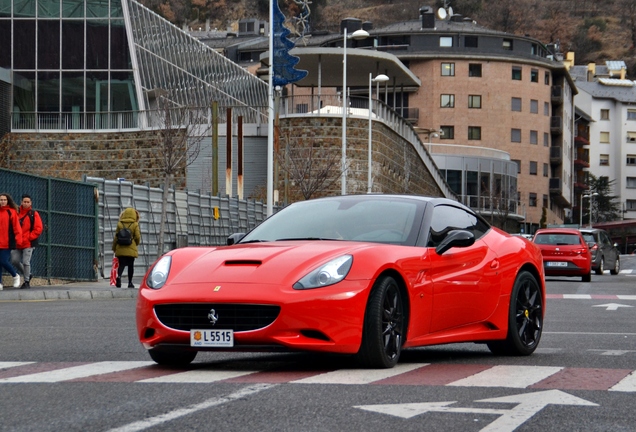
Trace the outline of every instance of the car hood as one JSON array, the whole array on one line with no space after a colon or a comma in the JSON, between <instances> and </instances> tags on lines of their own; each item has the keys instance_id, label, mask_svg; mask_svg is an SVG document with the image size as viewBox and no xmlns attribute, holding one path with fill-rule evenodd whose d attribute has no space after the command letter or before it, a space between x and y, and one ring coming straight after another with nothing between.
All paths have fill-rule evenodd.
<instances>
[{"instance_id":1,"label":"car hood","mask_svg":"<svg viewBox=\"0 0 636 432\"><path fill-rule=\"evenodd\" d=\"M320 265L345 254L354 254L361 250L380 246L376 244L338 241L279 241L281 242L258 243L215 248L185 248L174 252L170 278L172 284L224 283L279 283L284 282L292 284ZM176 276L172 271L177 271Z\"/></svg>"}]
</instances>

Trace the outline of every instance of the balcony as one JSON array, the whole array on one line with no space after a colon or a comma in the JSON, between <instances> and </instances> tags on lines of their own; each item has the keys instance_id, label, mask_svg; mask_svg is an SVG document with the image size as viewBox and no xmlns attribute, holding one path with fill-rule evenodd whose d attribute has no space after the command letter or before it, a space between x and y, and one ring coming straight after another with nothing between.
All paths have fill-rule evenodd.
<instances>
[{"instance_id":1,"label":"balcony","mask_svg":"<svg viewBox=\"0 0 636 432\"><path fill-rule=\"evenodd\" d=\"M562 118L559 116L554 116L550 117L550 125L551 133L556 134L561 134L563 126L562 122Z\"/></svg>"},{"instance_id":2,"label":"balcony","mask_svg":"<svg viewBox=\"0 0 636 432\"><path fill-rule=\"evenodd\" d=\"M575 137L575 143L576 147L580 147L586 145L590 145L589 140L587 137L580 135L579 135Z\"/></svg>"},{"instance_id":3,"label":"balcony","mask_svg":"<svg viewBox=\"0 0 636 432\"><path fill-rule=\"evenodd\" d=\"M551 87L551 102L556 105L561 105L563 102L563 87L561 86L556 86L556 85Z\"/></svg>"},{"instance_id":4,"label":"balcony","mask_svg":"<svg viewBox=\"0 0 636 432\"><path fill-rule=\"evenodd\" d=\"M562 190L562 179L560 178L550 178L549 181L549 188L550 194L560 194Z\"/></svg>"},{"instance_id":5,"label":"balcony","mask_svg":"<svg viewBox=\"0 0 636 432\"><path fill-rule=\"evenodd\" d=\"M553 164L557 164L562 163L563 158L562 153L562 147L560 146L552 146L554 147L550 147L550 162Z\"/></svg>"}]
</instances>

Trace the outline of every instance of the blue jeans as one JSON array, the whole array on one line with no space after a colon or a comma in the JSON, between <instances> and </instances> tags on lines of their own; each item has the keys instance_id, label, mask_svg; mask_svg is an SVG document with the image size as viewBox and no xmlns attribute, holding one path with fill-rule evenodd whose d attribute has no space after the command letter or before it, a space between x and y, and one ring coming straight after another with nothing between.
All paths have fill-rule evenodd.
<instances>
[{"instance_id":1,"label":"blue jeans","mask_svg":"<svg viewBox=\"0 0 636 432\"><path fill-rule=\"evenodd\" d=\"M0 249L0 280L2 273L2 268L6 269L10 273L13 278L17 275L16 269L13 266L10 261L10 249Z\"/></svg>"}]
</instances>

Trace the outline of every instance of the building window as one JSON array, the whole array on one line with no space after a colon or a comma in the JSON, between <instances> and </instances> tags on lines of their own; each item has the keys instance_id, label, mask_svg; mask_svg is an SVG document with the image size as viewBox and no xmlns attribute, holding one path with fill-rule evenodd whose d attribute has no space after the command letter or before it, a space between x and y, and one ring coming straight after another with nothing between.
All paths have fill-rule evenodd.
<instances>
[{"instance_id":1,"label":"building window","mask_svg":"<svg viewBox=\"0 0 636 432\"><path fill-rule=\"evenodd\" d=\"M544 177L548 177L549 175L549 167L547 163L543 163L543 175Z\"/></svg>"},{"instance_id":2,"label":"building window","mask_svg":"<svg viewBox=\"0 0 636 432\"><path fill-rule=\"evenodd\" d=\"M631 166L636 166L636 155L627 155L626 160L626 165Z\"/></svg>"},{"instance_id":3,"label":"building window","mask_svg":"<svg viewBox=\"0 0 636 432\"><path fill-rule=\"evenodd\" d=\"M482 65L480 64L469 64L469 77L481 77L482 75Z\"/></svg>"},{"instance_id":4,"label":"building window","mask_svg":"<svg viewBox=\"0 0 636 432\"><path fill-rule=\"evenodd\" d=\"M636 188L636 177L627 177L626 180L626 188Z\"/></svg>"},{"instance_id":5,"label":"building window","mask_svg":"<svg viewBox=\"0 0 636 432\"><path fill-rule=\"evenodd\" d=\"M546 85L550 85L550 73L546 71L544 75L544 84Z\"/></svg>"},{"instance_id":6,"label":"building window","mask_svg":"<svg viewBox=\"0 0 636 432\"><path fill-rule=\"evenodd\" d=\"M465 36L464 41L464 46L470 48L477 48L478 46L478 37L476 36Z\"/></svg>"},{"instance_id":7,"label":"building window","mask_svg":"<svg viewBox=\"0 0 636 432\"><path fill-rule=\"evenodd\" d=\"M535 193L529 193L529 206L532 207L537 207L537 194Z\"/></svg>"},{"instance_id":8,"label":"building window","mask_svg":"<svg viewBox=\"0 0 636 432\"><path fill-rule=\"evenodd\" d=\"M544 114L545 116L549 116L550 114L550 106L548 102L544 102Z\"/></svg>"},{"instance_id":9,"label":"building window","mask_svg":"<svg viewBox=\"0 0 636 432\"><path fill-rule=\"evenodd\" d=\"M481 127L469 126L468 129L468 139L471 140L481 140Z\"/></svg>"},{"instance_id":10,"label":"building window","mask_svg":"<svg viewBox=\"0 0 636 432\"><path fill-rule=\"evenodd\" d=\"M517 173L521 173L521 160L511 159L511 161L516 163L517 165Z\"/></svg>"},{"instance_id":11,"label":"building window","mask_svg":"<svg viewBox=\"0 0 636 432\"><path fill-rule=\"evenodd\" d=\"M600 154L599 161L599 165L602 166L609 166L609 155L607 154Z\"/></svg>"},{"instance_id":12,"label":"building window","mask_svg":"<svg viewBox=\"0 0 636 432\"><path fill-rule=\"evenodd\" d=\"M454 108L455 104L455 96L452 94L442 94L440 98L440 107L443 108Z\"/></svg>"},{"instance_id":13,"label":"building window","mask_svg":"<svg viewBox=\"0 0 636 432\"><path fill-rule=\"evenodd\" d=\"M610 141L610 132L600 132L600 134L599 139L600 143L609 143Z\"/></svg>"},{"instance_id":14,"label":"building window","mask_svg":"<svg viewBox=\"0 0 636 432\"><path fill-rule=\"evenodd\" d=\"M511 129L511 142L516 142L520 143L521 141L521 130L519 129Z\"/></svg>"},{"instance_id":15,"label":"building window","mask_svg":"<svg viewBox=\"0 0 636 432\"><path fill-rule=\"evenodd\" d=\"M469 95L468 98L468 106L469 108L480 109L481 107L481 95Z\"/></svg>"},{"instance_id":16,"label":"building window","mask_svg":"<svg viewBox=\"0 0 636 432\"><path fill-rule=\"evenodd\" d=\"M529 174L532 175L537 175L538 163L535 161L530 161L529 168Z\"/></svg>"},{"instance_id":17,"label":"building window","mask_svg":"<svg viewBox=\"0 0 636 432\"><path fill-rule=\"evenodd\" d=\"M442 47L452 47L453 45L453 37L443 36L439 38L439 46Z\"/></svg>"},{"instance_id":18,"label":"building window","mask_svg":"<svg viewBox=\"0 0 636 432\"><path fill-rule=\"evenodd\" d=\"M520 67L512 67L512 80L522 80L522 68Z\"/></svg>"},{"instance_id":19,"label":"building window","mask_svg":"<svg viewBox=\"0 0 636 432\"><path fill-rule=\"evenodd\" d=\"M631 210L629 211L636 210L636 200L628 200L630 199L626 200L626 210Z\"/></svg>"},{"instance_id":20,"label":"building window","mask_svg":"<svg viewBox=\"0 0 636 432\"><path fill-rule=\"evenodd\" d=\"M440 128L441 132L442 130L441 139L454 139L454 126L441 126Z\"/></svg>"},{"instance_id":21,"label":"building window","mask_svg":"<svg viewBox=\"0 0 636 432\"><path fill-rule=\"evenodd\" d=\"M609 109L601 109L600 112L600 120L609 120L610 118L610 113Z\"/></svg>"},{"instance_id":22,"label":"building window","mask_svg":"<svg viewBox=\"0 0 636 432\"><path fill-rule=\"evenodd\" d=\"M531 69L531 73L530 78L531 82L533 82L538 83L539 77L538 79L539 73L540 72L536 69Z\"/></svg>"},{"instance_id":23,"label":"building window","mask_svg":"<svg viewBox=\"0 0 636 432\"><path fill-rule=\"evenodd\" d=\"M530 144L538 144L538 132L533 130L531 130L530 133Z\"/></svg>"},{"instance_id":24,"label":"building window","mask_svg":"<svg viewBox=\"0 0 636 432\"><path fill-rule=\"evenodd\" d=\"M512 50L513 48L513 41L514 40L505 38L504 40L503 38L502 48L505 50Z\"/></svg>"},{"instance_id":25,"label":"building window","mask_svg":"<svg viewBox=\"0 0 636 432\"><path fill-rule=\"evenodd\" d=\"M628 109L627 112L627 120L636 120L636 110L630 109Z\"/></svg>"},{"instance_id":26,"label":"building window","mask_svg":"<svg viewBox=\"0 0 636 432\"><path fill-rule=\"evenodd\" d=\"M512 97L511 100L511 111L515 111L520 112L522 111L522 99L520 98Z\"/></svg>"},{"instance_id":27,"label":"building window","mask_svg":"<svg viewBox=\"0 0 636 432\"><path fill-rule=\"evenodd\" d=\"M544 147L549 147L549 135L548 133L544 133L543 136L543 143Z\"/></svg>"},{"instance_id":28,"label":"building window","mask_svg":"<svg viewBox=\"0 0 636 432\"><path fill-rule=\"evenodd\" d=\"M627 142L633 143L636 142L636 132L628 131L627 134Z\"/></svg>"},{"instance_id":29,"label":"building window","mask_svg":"<svg viewBox=\"0 0 636 432\"><path fill-rule=\"evenodd\" d=\"M549 207L548 196L549 195L543 194L543 207L547 208Z\"/></svg>"},{"instance_id":30,"label":"building window","mask_svg":"<svg viewBox=\"0 0 636 432\"><path fill-rule=\"evenodd\" d=\"M532 100L531 98L530 105L530 112L534 114L538 114L538 101L536 100Z\"/></svg>"},{"instance_id":31,"label":"building window","mask_svg":"<svg viewBox=\"0 0 636 432\"><path fill-rule=\"evenodd\" d=\"M296 104L296 113L307 113L309 112L308 110L309 106L307 103L304 103L300 104Z\"/></svg>"},{"instance_id":32,"label":"building window","mask_svg":"<svg viewBox=\"0 0 636 432\"><path fill-rule=\"evenodd\" d=\"M441 63L441 75L444 76L454 76L455 74L455 64L453 63Z\"/></svg>"}]
</instances>

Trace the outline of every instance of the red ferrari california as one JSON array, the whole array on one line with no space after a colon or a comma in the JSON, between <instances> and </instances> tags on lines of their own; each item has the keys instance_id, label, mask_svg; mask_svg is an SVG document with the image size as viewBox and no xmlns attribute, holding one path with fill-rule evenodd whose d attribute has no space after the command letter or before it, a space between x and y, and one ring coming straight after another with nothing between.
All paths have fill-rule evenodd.
<instances>
[{"instance_id":1,"label":"red ferrari california","mask_svg":"<svg viewBox=\"0 0 636 432\"><path fill-rule=\"evenodd\" d=\"M470 209L450 199L394 195L355 195L331 197L294 203L276 213L246 235L236 234L229 238L227 247L186 247L166 253L149 269L139 290L136 317L138 336L155 363L183 366L193 361L198 351L311 351L355 355L362 366L385 369L396 365L403 349L427 345L466 342L485 343L495 355L530 355L537 348L542 332L545 307L544 269L540 250L533 243L494 228Z\"/></svg>"}]
</instances>

